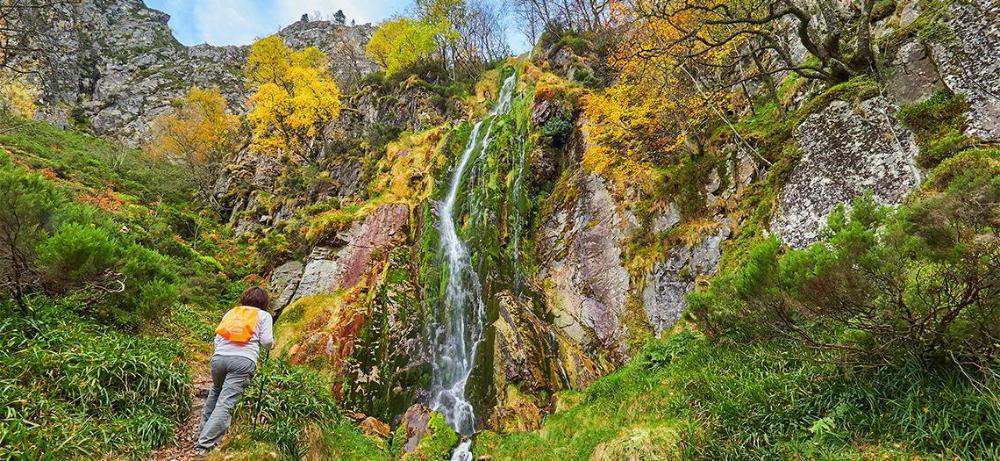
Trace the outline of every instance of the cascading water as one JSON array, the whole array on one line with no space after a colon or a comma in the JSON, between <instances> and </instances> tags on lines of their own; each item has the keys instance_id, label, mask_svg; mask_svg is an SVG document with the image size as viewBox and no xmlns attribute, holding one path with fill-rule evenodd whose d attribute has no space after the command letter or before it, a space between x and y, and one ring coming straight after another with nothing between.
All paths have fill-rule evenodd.
<instances>
[{"instance_id":1,"label":"cascading water","mask_svg":"<svg viewBox=\"0 0 1000 461\"><path fill-rule=\"evenodd\" d=\"M482 339L485 319L485 311L479 278L473 267L468 249L458 234L455 207L470 158L483 159L490 143L493 127L497 117L510 111L516 76L510 75L503 83L496 103L489 114L474 125L459 162L453 173L447 195L437 210L439 225L441 251L448 268L448 280L440 310L437 314L438 324L434 332L434 352L432 366L431 409L441 412L449 425L462 435L471 435L475 430L475 410L466 397L466 385L474 367L477 348ZM468 452L470 444L464 442L455 453L459 460ZM485 134L480 135L485 124Z\"/></svg>"}]
</instances>

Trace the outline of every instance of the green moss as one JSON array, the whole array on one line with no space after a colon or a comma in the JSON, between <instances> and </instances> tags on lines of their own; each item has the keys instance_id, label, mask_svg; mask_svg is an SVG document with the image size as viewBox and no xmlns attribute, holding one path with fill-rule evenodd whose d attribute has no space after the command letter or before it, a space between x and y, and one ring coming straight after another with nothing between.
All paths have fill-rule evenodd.
<instances>
[{"instance_id":1,"label":"green moss","mask_svg":"<svg viewBox=\"0 0 1000 461\"><path fill-rule=\"evenodd\" d=\"M931 168L960 151L976 145L975 139L965 135L969 106L964 97L946 90L941 90L925 100L904 106L900 109L899 118L909 128L913 131L920 149L918 164L925 168Z\"/></svg>"}]
</instances>

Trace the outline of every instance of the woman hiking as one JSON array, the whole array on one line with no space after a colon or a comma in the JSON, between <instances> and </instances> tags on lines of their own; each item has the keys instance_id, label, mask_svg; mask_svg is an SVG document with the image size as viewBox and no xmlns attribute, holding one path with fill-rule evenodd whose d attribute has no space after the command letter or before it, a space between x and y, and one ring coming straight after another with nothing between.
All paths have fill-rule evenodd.
<instances>
[{"instance_id":1,"label":"woman hiking","mask_svg":"<svg viewBox=\"0 0 1000 461\"><path fill-rule=\"evenodd\" d=\"M214 353L210 361L213 386L204 405L201 426L196 448L196 454L203 454L215 448L221 440L230 423L232 412L241 395L255 373L261 348L269 348L273 345L272 316L268 313L269 299L265 289L258 287L250 287L244 292L239 306L234 307L227 312L217 328L214 343Z\"/></svg>"}]
</instances>

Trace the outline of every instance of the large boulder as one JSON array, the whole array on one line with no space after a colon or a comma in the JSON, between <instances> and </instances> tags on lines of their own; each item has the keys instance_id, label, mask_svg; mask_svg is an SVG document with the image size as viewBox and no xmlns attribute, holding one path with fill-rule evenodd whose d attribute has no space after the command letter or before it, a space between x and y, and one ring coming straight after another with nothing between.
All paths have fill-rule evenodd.
<instances>
[{"instance_id":1,"label":"large boulder","mask_svg":"<svg viewBox=\"0 0 1000 461\"><path fill-rule=\"evenodd\" d=\"M806 118L796 130L795 134L802 156L779 195L778 210L770 228L792 247L803 247L817 240L829 214L837 204L846 203L867 190L872 191L878 202L885 204L899 204L911 190L920 183L921 173L914 161L918 151L911 132L900 125L895 115L898 108L880 96L855 104L843 101L833 101L827 108Z\"/></svg>"}]
</instances>

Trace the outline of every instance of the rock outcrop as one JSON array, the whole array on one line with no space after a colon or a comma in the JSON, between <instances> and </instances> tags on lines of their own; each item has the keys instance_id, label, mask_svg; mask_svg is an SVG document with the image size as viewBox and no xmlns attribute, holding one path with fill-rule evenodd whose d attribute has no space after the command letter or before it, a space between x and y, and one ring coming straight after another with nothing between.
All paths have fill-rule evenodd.
<instances>
[{"instance_id":1,"label":"rock outcrop","mask_svg":"<svg viewBox=\"0 0 1000 461\"><path fill-rule=\"evenodd\" d=\"M895 117L896 107L883 98L875 97L855 106L845 101L834 101L823 111L811 115L796 129L795 134L802 156L780 194L777 214L772 223L772 231L778 233L786 243L794 247L801 247L816 241L828 215L838 203L847 203L867 190L871 190L878 201L884 204L899 204L907 193L919 184L921 174L914 161L918 151L911 132L901 126Z\"/></svg>"},{"instance_id":2,"label":"rock outcrop","mask_svg":"<svg viewBox=\"0 0 1000 461\"><path fill-rule=\"evenodd\" d=\"M642 295L643 305L654 331L658 335L678 321L687 309L687 294L695 288L697 277L713 275L718 268L722 253L722 243L732 234L727 223L720 223L719 228L714 234L705 237L697 244L693 246L679 245L670 249L665 259L654 266L653 270L647 274Z\"/></svg>"},{"instance_id":3,"label":"rock outcrop","mask_svg":"<svg viewBox=\"0 0 1000 461\"><path fill-rule=\"evenodd\" d=\"M618 360L624 360L626 353L624 346L626 303L630 288L629 275L623 264L622 256L625 237L633 220L620 210L602 176L582 171L574 184L566 186L578 190L578 194L545 219L541 229L541 251L547 263L539 277L544 283L546 304L551 311L556 327L578 343L610 352Z\"/></svg>"},{"instance_id":4,"label":"rock outcrop","mask_svg":"<svg viewBox=\"0 0 1000 461\"><path fill-rule=\"evenodd\" d=\"M947 87L957 93L965 95L970 105L968 133L988 141L1000 142L1000 58L1000 5L996 0L962 0L948 2L948 23L955 37L945 43L935 43L932 47L934 57Z\"/></svg>"},{"instance_id":5,"label":"rock outcrop","mask_svg":"<svg viewBox=\"0 0 1000 461\"><path fill-rule=\"evenodd\" d=\"M44 53L39 62L43 63L37 75L43 91L40 117L58 124L74 124L90 128L97 134L111 136L134 146L141 142L152 119L170 110L170 102L184 94L190 86L218 87L234 111L241 112L247 96L241 70L248 50L248 46L182 46L173 36L168 26L169 15L146 7L141 0L85 0L78 2L57 2L47 8L52 19L34 41ZM348 26L334 22L302 20L278 32L293 47L315 46L331 55L332 73L343 83L353 81L376 67L364 56L364 46L373 29L370 25Z\"/></svg>"},{"instance_id":6,"label":"rock outcrop","mask_svg":"<svg viewBox=\"0 0 1000 461\"><path fill-rule=\"evenodd\" d=\"M406 239L405 230L409 216L409 207L404 204L393 203L379 206L363 219L356 222L346 231L339 234L336 239L346 244L338 249L322 246L314 247L304 264L292 261L281 265L273 274L271 280L272 292L279 294L274 307L279 309L299 299L309 296L353 288L373 269L376 257L383 255ZM298 275L293 272L295 268L300 268ZM288 288L293 286L295 291L288 292Z\"/></svg>"}]
</instances>

